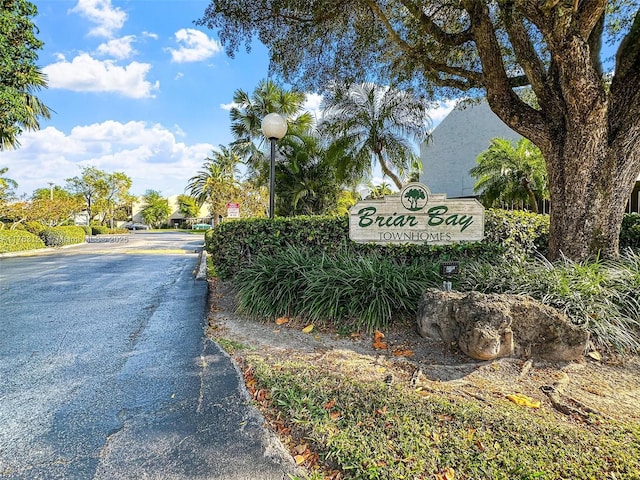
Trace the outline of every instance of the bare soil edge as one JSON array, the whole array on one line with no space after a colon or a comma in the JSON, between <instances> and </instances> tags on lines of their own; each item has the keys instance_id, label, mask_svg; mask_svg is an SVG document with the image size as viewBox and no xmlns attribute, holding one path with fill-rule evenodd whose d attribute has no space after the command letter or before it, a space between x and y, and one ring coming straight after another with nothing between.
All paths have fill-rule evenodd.
<instances>
[{"instance_id":1,"label":"bare soil edge","mask_svg":"<svg viewBox=\"0 0 640 480\"><path fill-rule=\"evenodd\" d=\"M236 313L235 297L232 284L215 279L209 279L209 334L213 339L220 338L247 346L233 354L240 362L247 355L261 355L266 358L287 360L294 358L306 360L346 374L404 384L409 388L416 388L463 397L481 402L503 401L508 394L521 393L541 402L541 407L557 415L561 420L572 421L583 419L592 413L627 422L640 422L640 356L608 357L601 361L586 358L579 362L555 363L532 359L507 358L483 362L474 361L452 346L427 340L419 336L413 326L396 327L384 332L387 349L374 349L372 335L362 334L344 337L332 332L316 328L310 333L303 333L302 328L306 325L291 321L283 325L276 325L273 321L261 322ZM397 356L393 353L404 353L408 356Z\"/></svg>"}]
</instances>

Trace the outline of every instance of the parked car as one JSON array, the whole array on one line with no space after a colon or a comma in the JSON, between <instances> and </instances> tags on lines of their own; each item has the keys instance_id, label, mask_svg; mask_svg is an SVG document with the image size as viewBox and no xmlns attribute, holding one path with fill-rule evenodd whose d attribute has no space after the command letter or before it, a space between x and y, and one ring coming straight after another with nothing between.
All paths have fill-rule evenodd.
<instances>
[{"instance_id":1,"label":"parked car","mask_svg":"<svg viewBox=\"0 0 640 480\"><path fill-rule=\"evenodd\" d=\"M203 223L198 223L200 224L194 224L192 227L193 230L207 230L212 228L211 225Z\"/></svg>"},{"instance_id":2,"label":"parked car","mask_svg":"<svg viewBox=\"0 0 640 480\"><path fill-rule=\"evenodd\" d=\"M125 228L129 230L147 230L151 228L147 225L139 223L129 223L125 225Z\"/></svg>"}]
</instances>

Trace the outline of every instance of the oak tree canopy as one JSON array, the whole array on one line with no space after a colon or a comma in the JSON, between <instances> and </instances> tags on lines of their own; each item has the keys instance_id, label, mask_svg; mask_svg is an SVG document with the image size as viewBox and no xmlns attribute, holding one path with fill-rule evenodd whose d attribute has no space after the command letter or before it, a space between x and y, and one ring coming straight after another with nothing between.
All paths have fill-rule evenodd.
<instances>
[{"instance_id":1,"label":"oak tree canopy","mask_svg":"<svg viewBox=\"0 0 640 480\"><path fill-rule=\"evenodd\" d=\"M595 255L612 256L618 255L618 237L625 206L640 171L640 15L638 0L333 0L213 0L197 23L216 30L227 53L232 56L241 47L250 48L256 37L269 48L272 72L299 88L320 90L334 80L386 82L395 86L412 87L430 98L484 95L493 110L507 125L537 145L545 156L551 201L550 257L557 258L561 253L578 261ZM612 70L603 71L603 45L617 45ZM535 97L535 108L521 99L517 89L529 85Z\"/></svg>"}]
</instances>

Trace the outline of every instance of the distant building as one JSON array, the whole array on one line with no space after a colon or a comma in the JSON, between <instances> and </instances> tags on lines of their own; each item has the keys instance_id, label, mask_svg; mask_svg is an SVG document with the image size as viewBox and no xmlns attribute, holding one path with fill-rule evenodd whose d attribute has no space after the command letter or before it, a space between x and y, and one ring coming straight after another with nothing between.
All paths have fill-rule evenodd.
<instances>
[{"instance_id":1,"label":"distant building","mask_svg":"<svg viewBox=\"0 0 640 480\"><path fill-rule=\"evenodd\" d=\"M476 164L476 157L489 147L492 138L505 138L515 143L522 137L512 130L495 115L486 102L479 103L456 108L432 131L432 142L421 145L420 153L423 164L423 170L420 180L434 193L446 193L448 198L475 196L473 188L477 180L468 173ZM640 175L627 206L627 212L640 212Z\"/></svg>"},{"instance_id":2,"label":"distant building","mask_svg":"<svg viewBox=\"0 0 640 480\"><path fill-rule=\"evenodd\" d=\"M182 223L197 224L201 224L203 223L212 224L212 218L210 213L206 204L201 207L198 217L190 218L186 218L180 213L178 199L179 195L172 195L167 198L172 213L170 215L167 221L167 223L173 227L179 227ZM144 220L142 216L142 211L144 204L141 196L133 205L133 220L137 223L144 223Z\"/></svg>"}]
</instances>

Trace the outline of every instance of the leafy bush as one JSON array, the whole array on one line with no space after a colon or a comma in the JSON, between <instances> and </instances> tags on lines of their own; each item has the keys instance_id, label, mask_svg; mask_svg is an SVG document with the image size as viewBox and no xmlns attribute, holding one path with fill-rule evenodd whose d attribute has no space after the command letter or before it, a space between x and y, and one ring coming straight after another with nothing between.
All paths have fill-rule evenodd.
<instances>
[{"instance_id":1,"label":"leafy bush","mask_svg":"<svg viewBox=\"0 0 640 480\"><path fill-rule=\"evenodd\" d=\"M25 230L35 235L39 235L46 227L41 223L36 221L27 221L29 222L25 222L24 227Z\"/></svg>"},{"instance_id":2,"label":"leafy bush","mask_svg":"<svg viewBox=\"0 0 640 480\"><path fill-rule=\"evenodd\" d=\"M28 250L43 248L45 247L44 242L37 236L25 230L10 230L2 229L0 232L0 253L14 252Z\"/></svg>"},{"instance_id":3,"label":"leafy bush","mask_svg":"<svg viewBox=\"0 0 640 480\"><path fill-rule=\"evenodd\" d=\"M549 216L522 211L513 211L494 209L485 211L485 237L484 242L494 242L502 244L509 251L516 254L532 255L535 251L545 255L548 247L549 223Z\"/></svg>"},{"instance_id":4,"label":"leafy bush","mask_svg":"<svg viewBox=\"0 0 640 480\"><path fill-rule=\"evenodd\" d=\"M636 249L640 249L640 213L631 213L624 216L621 228L620 239L620 247L621 249L629 247Z\"/></svg>"},{"instance_id":5,"label":"leafy bush","mask_svg":"<svg viewBox=\"0 0 640 480\"><path fill-rule=\"evenodd\" d=\"M78 226L61 226L57 227L46 228L39 234L46 246L57 247L72 244L83 243L85 240L85 233L84 229Z\"/></svg>"},{"instance_id":6,"label":"leafy bush","mask_svg":"<svg viewBox=\"0 0 640 480\"><path fill-rule=\"evenodd\" d=\"M371 331L387 326L392 319L415 315L419 298L424 290L437 284L439 279L437 263L414 262L410 264L397 262L378 253L362 255L344 252L337 252L330 255L318 253L312 254L301 248L289 247L276 256L259 254L250 265L238 272L234 281L238 289L239 310L257 317L271 317L288 316L304 318L319 323L328 321L340 326Z\"/></svg>"},{"instance_id":7,"label":"leafy bush","mask_svg":"<svg viewBox=\"0 0 640 480\"><path fill-rule=\"evenodd\" d=\"M109 227L101 225L92 225L91 227L92 231L92 235L108 234L109 232Z\"/></svg>"},{"instance_id":8,"label":"leafy bush","mask_svg":"<svg viewBox=\"0 0 640 480\"><path fill-rule=\"evenodd\" d=\"M88 236L93 235L93 231L91 226L87 225L81 225L78 227L82 228L86 236Z\"/></svg>"},{"instance_id":9,"label":"leafy bush","mask_svg":"<svg viewBox=\"0 0 640 480\"><path fill-rule=\"evenodd\" d=\"M504 253L504 248L494 242L474 242L440 246L432 245L391 245L357 244L348 238L348 217L302 217L270 219L244 219L222 223L206 233L205 244L220 277L224 279L230 278L247 266L260 254L275 256L292 245L304 248L310 253L319 253L332 254L340 252L349 252L355 255L377 254L393 259L396 263L409 264L419 259L442 260L480 258L492 258Z\"/></svg>"}]
</instances>

